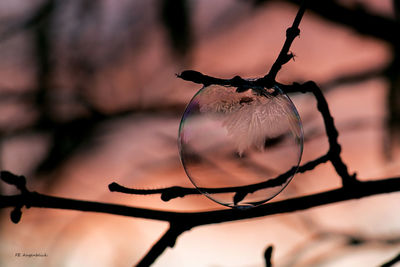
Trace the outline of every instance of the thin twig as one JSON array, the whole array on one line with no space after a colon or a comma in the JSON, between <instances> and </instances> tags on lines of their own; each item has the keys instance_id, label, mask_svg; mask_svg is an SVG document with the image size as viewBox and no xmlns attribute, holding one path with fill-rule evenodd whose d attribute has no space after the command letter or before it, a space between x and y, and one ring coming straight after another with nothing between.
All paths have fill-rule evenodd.
<instances>
[{"instance_id":1,"label":"thin twig","mask_svg":"<svg viewBox=\"0 0 400 267\"><path fill-rule=\"evenodd\" d=\"M400 253L393 258L385 263L380 266L382 267L388 267L392 266L397 263L400 262Z\"/></svg>"},{"instance_id":2,"label":"thin twig","mask_svg":"<svg viewBox=\"0 0 400 267\"><path fill-rule=\"evenodd\" d=\"M179 236L182 233L186 230L185 227L179 227L178 224L171 224L169 228L166 232L151 248L148 252L139 262L136 266L139 267L146 267L151 265L163 252L167 247L173 247L175 244L176 240Z\"/></svg>"},{"instance_id":3,"label":"thin twig","mask_svg":"<svg viewBox=\"0 0 400 267\"><path fill-rule=\"evenodd\" d=\"M250 193L259 190L284 184L295 172L302 173L313 169L320 164L324 163L329 161L329 156L326 154L314 160L310 161L305 164L298 167L294 167L282 174L281 174L274 178L260 183L247 185L247 186L226 187L220 188L200 188L200 191L207 192L211 194L224 193L241 192L245 192ZM139 189L129 188L122 186L115 182L114 182L109 185L109 190L113 192L117 192L129 194L144 195L161 194L161 199L164 201L168 201L175 198L180 197L184 197L188 195L193 195L200 194L199 190L194 188L190 188L175 186L166 188L154 189Z\"/></svg>"},{"instance_id":4,"label":"thin twig","mask_svg":"<svg viewBox=\"0 0 400 267\"><path fill-rule=\"evenodd\" d=\"M381 77L383 77L387 71L388 67L389 66L377 66L379 67L374 66L374 67L364 70L352 73L344 74L337 77L329 81L322 83L324 84L319 84L320 88L322 88L324 93L328 91L338 87L342 85L347 85L356 84Z\"/></svg>"},{"instance_id":5,"label":"thin twig","mask_svg":"<svg viewBox=\"0 0 400 267\"><path fill-rule=\"evenodd\" d=\"M307 9L314 12L320 16L325 20L329 20L341 24L358 32L369 36L378 38L386 41L390 44L396 41L398 30L395 19L391 18L388 16L383 16L377 13L378 12L373 13L367 8L360 5L362 2L358 5L351 6L343 4L343 1L332 1L308 0L308 4ZM290 2L294 4L298 4L299 0L285 0L286 2ZM257 0L261 2L267 0Z\"/></svg>"},{"instance_id":6,"label":"thin twig","mask_svg":"<svg viewBox=\"0 0 400 267\"><path fill-rule=\"evenodd\" d=\"M290 61L294 56L293 54L289 52L291 46L294 40L300 33L299 25L305 12L306 8L306 0L302 2L291 27L287 29L286 34L286 39L282 48L276 60L268 73L264 78L269 79L271 82L275 80L277 74L283 65Z\"/></svg>"},{"instance_id":7,"label":"thin twig","mask_svg":"<svg viewBox=\"0 0 400 267\"><path fill-rule=\"evenodd\" d=\"M272 267L272 258L273 246L269 246L265 251L264 253L265 265L267 267Z\"/></svg>"}]
</instances>

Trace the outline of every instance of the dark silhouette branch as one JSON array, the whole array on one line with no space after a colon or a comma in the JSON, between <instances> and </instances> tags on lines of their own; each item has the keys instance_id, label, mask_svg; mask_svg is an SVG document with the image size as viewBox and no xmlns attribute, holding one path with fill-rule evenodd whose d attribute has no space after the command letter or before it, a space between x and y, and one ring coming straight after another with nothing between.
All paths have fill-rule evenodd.
<instances>
[{"instance_id":1,"label":"dark silhouette branch","mask_svg":"<svg viewBox=\"0 0 400 267\"><path fill-rule=\"evenodd\" d=\"M355 84L376 78L383 77L386 75L387 70L388 66L374 66L374 67L364 70L357 72L345 74L339 76L333 79L322 84L320 84L320 86L323 90L323 92L326 92L332 89L341 85L346 85Z\"/></svg>"},{"instance_id":2,"label":"dark silhouette branch","mask_svg":"<svg viewBox=\"0 0 400 267\"><path fill-rule=\"evenodd\" d=\"M398 29L394 19L385 17L378 14L372 13L361 5L354 5L351 7L342 5L340 1L329 0L325 1L315 0L308 0L307 9L313 12L325 20L329 20L353 29L362 34L378 38L392 44L396 41ZM296 0L284 0L285 2L289 2L298 5L300 1ZM256 0L256 3L271 2L271 0Z\"/></svg>"},{"instance_id":3,"label":"dark silhouette branch","mask_svg":"<svg viewBox=\"0 0 400 267\"><path fill-rule=\"evenodd\" d=\"M294 57L293 53L289 52L291 46L294 40L300 33L299 25L303 16L305 12L306 6L306 0L302 2L291 27L287 29L286 34L286 39L282 48L276 60L268 73L264 78L272 82L275 81L277 75L282 66L288 62Z\"/></svg>"},{"instance_id":4,"label":"dark silhouette branch","mask_svg":"<svg viewBox=\"0 0 400 267\"><path fill-rule=\"evenodd\" d=\"M259 217L263 217L276 214L281 214L298 211L338 202L386 193L390 193L400 191L400 177L381 180L365 181L358 182L356 190L350 187L344 187L310 195L292 198L280 201L267 203L252 209L242 210L233 209L201 212L172 212L140 208L121 205L55 197L45 195L27 190L24 184L26 179L22 176L18 176L8 172L2 171L1 176L2 180L19 188L22 192L21 194L8 196L0 195L0 208L15 207L13 208L32 207L63 209L93 212L165 221L170 223L171 228L167 233L165 238L161 238L156 249L148 251L154 256L145 256L147 261L161 254L165 248L174 244L169 238L179 236L179 234L196 226L234 221Z\"/></svg>"},{"instance_id":5,"label":"dark silhouette branch","mask_svg":"<svg viewBox=\"0 0 400 267\"><path fill-rule=\"evenodd\" d=\"M293 198L276 202L272 202L247 210L237 210L233 209L201 212L174 212L154 210L121 205L64 198L49 196L27 190L23 185L21 188L23 193L15 195L0 195L0 208L14 207L21 205L28 207L50 208L74 210L95 212L125 216L157 220L169 222L185 222L189 229L195 226L252 218L303 210L322 205L370 196L379 194L395 192L400 190L400 177L379 180L365 181L358 182L357 190L344 187L310 195ZM24 177L11 174L12 179L18 179L18 177ZM5 171L1 171L1 175L2 181L4 176ZM10 183L16 185L16 182Z\"/></svg>"},{"instance_id":6,"label":"dark silhouette branch","mask_svg":"<svg viewBox=\"0 0 400 267\"><path fill-rule=\"evenodd\" d=\"M176 223L177 224L170 225L169 229L167 231L152 247L148 252L140 261L136 266L138 267L142 267L149 266L160 256L167 247L173 247L175 244L176 240L179 236L181 234L188 229L187 228L186 230L184 226L179 225Z\"/></svg>"},{"instance_id":7,"label":"dark silhouette branch","mask_svg":"<svg viewBox=\"0 0 400 267\"><path fill-rule=\"evenodd\" d=\"M326 230L318 230L318 225L314 225L309 229L311 235L308 239L300 243L293 249L289 251L283 256L284 260L283 266L291 266L297 262L303 257L306 257L310 250L322 243L340 239L343 241L335 249L336 254L341 249L346 250L352 247L357 247L371 245L375 245L394 246L400 244L400 237L398 236L366 236L352 233ZM325 255L329 255L331 251L318 253L312 259L307 261L309 266L317 266L324 265L326 259Z\"/></svg>"},{"instance_id":8,"label":"dark silhouette branch","mask_svg":"<svg viewBox=\"0 0 400 267\"><path fill-rule=\"evenodd\" d=\"M191 70L186 70L179 74L177 74L177 77L187 81L190 81L195 83L202 84L205 86L208 86L212 84L226 86L241 87L250 88L256 84L253 81L245 80L239 76L235 76L234 78L230 79L226 79L216 78L211 76L205 75L197 71Z\"/></svg>"},{"instance_id":9,"label":"dark silhouette branch","mask_svg":"<svg viewBox=\"0 0 400 267\"><path fill-rule=\"evenodd\" d=\"M265 251L264 253L265 265L267 267L272 267L272 258L273 246L269 246Z\"/></svg>"},{"instance_id":10,"label":"dark silhouette branch","mask_svg":"<svg viewBox=\"0 0 400 267\"><path fill-rule=\"evenodd\" d=\"M328 138L329 146L329 152L328 150L329 159L334 167L338 175L342 178L342 182L343 186L353 186L357 183L356 174L350 175L348 172L347 167L342 160L340 156L341 151L341 147L338 141L338 136L339 134L335 126L333 117L331 116L328 104L320 88L314 82L310 81L305 83L301 85L296 83L291 86L279 85L286 93L293 92L311 92L317 100L317 107L323 118L325 127L326 134Z\"/></svg>"},{"instance_id":11,"label":"dark silhouette branch","mask_svg":"<svg viewBox=\"0 0 400 267\"><path fill-rule=\"evenodd\" d=\"M397 263L400 262L400 253L397 255L392 259L381 265L381 267L388 267L392 266Z\"/></svg>"},{"instance_id":12,"label":"dark silhouette branch","mask_svg":"<svg viewBox=\"0 0 400 267\"><path fill-rule=\"evenodd\" d=\"M20 22L12 23L2 32L0 32L0 42L8 39L19 33L21 31L31 29L39 24L43 21L44 18L45 20L54 9L54 0L47 0L29 16Z\"/></svg>"},{"instance_id":13,"label":"dark silhouette branch","mask_svg":"<svg viewBox=\"0 0 400 267\"><path fill-rule=\"evenodd\" d=\"M175 198L180 197L184 197L188 195L200 194L199 190L194 188L190 188L175 186L170 187L166 188L154 189L146 190L148 189L137 189L129 188L122 186L115 182L114 182L109 185L109 190L113 192L117 192L129 194L146 195L157 194L161 194L161 199L164 201L168 201ZM262 189L281 185L287 181L287 179L291 177L296 170L295 166L288 171L274 178L261 183L253 184L245 186L229 187L219 188L201 188L201 191L210 193L214 194L219 193L244 192L250 193ZM296 172L303 173L313 169L320 164L327 162L329 159L328 155L326 154L314 160L310 161L303 165L299 166Z\"/></svg>"}]
</instances>

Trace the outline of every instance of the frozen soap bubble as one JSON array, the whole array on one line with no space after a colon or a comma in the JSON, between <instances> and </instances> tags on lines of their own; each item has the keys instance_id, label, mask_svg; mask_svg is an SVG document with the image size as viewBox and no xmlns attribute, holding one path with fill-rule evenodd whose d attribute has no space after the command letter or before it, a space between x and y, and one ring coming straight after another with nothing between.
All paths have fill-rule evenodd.
<instances>
[{"instance_id":1,"label":"frozen soap bubble","mask_svg":"<svg viewBox=\"0 0 400 267\"><path fill-rule=\"evenodd\" d=\"M239 93L235 87L212 85L203 88L195 95L186 108L181 121L178 140L181 160L188 177L200 192L212 200L225 206L241 208L252 207L268 201L282 191L291 180L297 170L301 158L303 146L303 135L300 117L292 101L277 87L270 89L255 87L244 92Z\"/></svg>"}]
</instances>

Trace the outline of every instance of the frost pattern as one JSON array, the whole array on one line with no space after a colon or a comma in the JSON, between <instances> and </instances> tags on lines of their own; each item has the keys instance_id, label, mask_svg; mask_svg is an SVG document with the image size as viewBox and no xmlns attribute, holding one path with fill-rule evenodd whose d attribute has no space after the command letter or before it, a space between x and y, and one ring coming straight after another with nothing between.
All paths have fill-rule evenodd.
<instances>
[{"instance_id":1,"label":"frost pattern","mask_svg":"<svg viewBox=\"0 0 400 267\"><path fill-rule=\"evenodd\" d=\"M221 120L223 126L227 129L228 135L234 140L239 155L242 155L244 151L252 147L262 151L264 147L266 139L280 136L289 133L291 130L295 135L300 136L300 129L298 126L298 118L292 103L284 96L279 94L275 96L269 94L265 95L260 95L250 90L242 93L237 93L233 87L210 86L205 88L199 97L200 112Z\"/></svg>"}]
</instances>

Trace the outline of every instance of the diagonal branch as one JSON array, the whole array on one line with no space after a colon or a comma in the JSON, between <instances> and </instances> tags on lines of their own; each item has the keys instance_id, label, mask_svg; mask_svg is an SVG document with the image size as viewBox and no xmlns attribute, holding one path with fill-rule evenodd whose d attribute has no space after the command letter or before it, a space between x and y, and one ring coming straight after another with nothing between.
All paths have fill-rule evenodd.
<instances>
[{"instance_id":1,"label":"diagonal branch","mask_svg":"<svg viewBox=\"0 0 400 267\"><path fill-rule=\"evenodd\" d=\"M283 65L290 61L294 56L293 54L289 52L291 46L294 40L300 33L299 25L305 12L306 8L306 0L302 1L302 2L291 27L287 29L286 34L286 39L282 48L276 60L268 73L264 78L270 80L271 82L275 80L277 74Z\"/></svg>"},{"instance_id":2,"label":"diagonal branch","mask_svg":"<svg viewBox=\"0 0 400 267\"><path fill-rule=\"evenodd\" d=\"M167 247L173 247L175 244L176 240L183 232L187 230L185 227L182 227L176 223L175 224L171 224L169 228L166 232L151 248L148 252L140 261L136 266L138 267L142 267L149 266L160 256Z\"/></svg>"},{"instance_id":3,"label":"diagonal branch","mask_svg":"<svg viewBox=\"0 0 400 267\"><path fill-rule=\"evenodd\" d=\"M331 1L309 0L308 10L312 11L326 20L330 20L352 28L360 33L382 39L392 43L396 41L398 30L395 19L385 17L375 13L372 13L361 5L356 5L353 7L344 6L341 1ZM291 2L297 4L298 0L286 0L287 2Z\"/></svg>"},{"instance_id":4,"label":"diagonal branch","mask_svg":"<svg viewBox=\"0 0 400 267\"><path fill-rule=\"evenodd\" d=\"M388 267L392 266L397 263L400 262L400 253L393 258L385 263L380 266L382 267Z\"/></svg>"}]
</instances>

